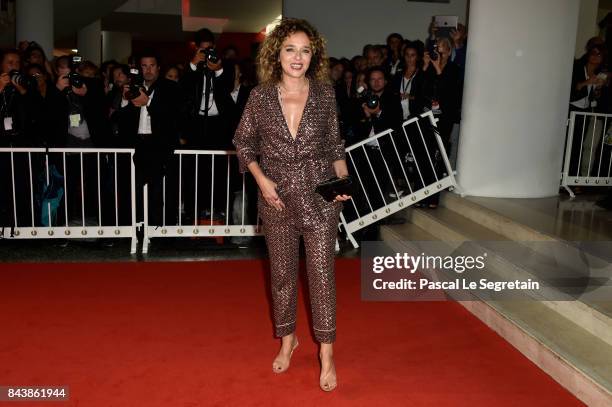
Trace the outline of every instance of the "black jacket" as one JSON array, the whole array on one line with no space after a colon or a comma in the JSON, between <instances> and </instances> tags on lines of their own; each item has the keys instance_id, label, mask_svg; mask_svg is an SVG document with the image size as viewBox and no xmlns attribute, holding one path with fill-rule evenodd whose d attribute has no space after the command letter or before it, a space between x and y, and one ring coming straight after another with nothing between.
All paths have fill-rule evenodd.
<instances>
[{"instance_id":1,"label":"black jacket","mask_svg":"<svg viewBox=\"0 0 612 407\"><path fill-rule=\"evenodd\" d=\"M109 147L109 136L110 128L105 116L105 98L102 80L90 78L83 78L84 82L87 87L87 92L84 97L65 91L60 92L53 86L48 92L47 101L41 102L50 107L50 114L53 120L53 136L48 139L49 146L63 147L67 144L69 135L68 131L70 123L69 117L73 109L75 104L79 105L85 120L86 120L92 142L95 147ZM42 101L32 98L32 103L36 104Z\"/></svg>"},{"instance_id":2,"label":"black jacket","mask_svg":"<svg viewBox=\"0 0 612 407\"><path fill-rule=\"evenodd\" d=\"M373 126L375 134L379 133L388 129L399 130L402 123L402 113L401 102L398 94L393 93L385 88L380 98L380 102L381 112L379 118L374 115L368 119L365 115L361 106L361 101L357 101L358 109L356 116L356 122L353 127L355 140L350 140L351 145L368 137Z\"/></svg>"},{"instance_id":3,"label":"black jacket","mask_svg":"<svg viewBox=\"0 0 612 407\"><path fill-rule=\"evenodd\" d=\"M9 84L0 93L0 146L7 147L20 147L33 146L33 142L28 137L26 133L27 115L26 98L19 93L15 87ZM6 118L11 118L12 124L11 129L5 129L4 122Z\"/></svg>"},{"instance_id":4,"label":"black jacket","mask_svg":"<svg viewBox=\"0 0 612 407\"><path fill-rule=\"evenodd\" d=\"M204 72L199 70L193 71L189 65L184 75L179 82L185 103L185 112L184 133L187 140L194 137L198 127L196 122L200 116L199 114L203 96L204 82ZM231 97L234 81L234 66L230 63L224 62L223 70L222 74L218 76L212 71L208 71L212 82L214 100L220 116L226 120L235 114L235 105Z\"/></svg>"},{"instance_id":5,"label":"black jacket","mask_svg":"<svg viewBox=\"0 0 612 407\"><path fill-rule=\"evenodd\" d=\"M135 106L130 102L125 106L115 111L113 116L117 126L122 147L136 148L134 160L136 166L149 178L158 176L162 174L167 161L179 143L179 139L181 135L181 128L180 124L183 117L183 101L179 86L175 82L159 77L148 90L149 95L153 92L150 105L146 108L151 118L151 134L142 137L138 136L138 132L141 108Z\"/></svg>"},{"instance_id":6,"label":"black jacket","mask_svg":"<svg viewBox=\"0 0 612 407\"><path fill-rule=\"evenodd\" d=\"M442 119L454 123L460 121L460 114L462 94L461 71L459 67L453 62L449 60L439 76L435 69L431 64L425 74L425 83L424 87L425 105L428 109L431 109L433 99L437 99L440 105Z\"/></svg>"},{"instance_id":7,"label":"black jacket","mask_svg":"<svg viewBox=\"0 0 612 407\"><path fill-rule=\"evenodd\" d=\"M425 105L425 79L426 75L419 67L416 74L412 80L410 91L409 108L411 116L423 113ZM392 79L390 87L391 91L401 99L401 91L402 80L404 72L403 71L399 71Z\"/></svg>"}]
</instances>

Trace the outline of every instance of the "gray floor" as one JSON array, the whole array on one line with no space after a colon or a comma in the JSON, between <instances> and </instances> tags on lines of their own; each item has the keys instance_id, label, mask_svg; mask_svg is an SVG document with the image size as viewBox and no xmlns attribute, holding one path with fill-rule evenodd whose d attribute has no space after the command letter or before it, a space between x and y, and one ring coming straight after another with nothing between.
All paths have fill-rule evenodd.
<instances>
[{"instance_id":1,"label":"gray floor","mask_svg":"<svg viewBox=\"0 0 612 407\"><path fill-rule=\"evenodd\" d=\"M568 241L603 241L612 240L612 211L601 208L595 205L596 201L602 197L603 188L600 190L592 190L583 195L579 195L573 200L566 195L547 198L525 199L466 197L468 199L503 215L517 222L549 235L555 236Z\"/></svg>"}]
</instances>

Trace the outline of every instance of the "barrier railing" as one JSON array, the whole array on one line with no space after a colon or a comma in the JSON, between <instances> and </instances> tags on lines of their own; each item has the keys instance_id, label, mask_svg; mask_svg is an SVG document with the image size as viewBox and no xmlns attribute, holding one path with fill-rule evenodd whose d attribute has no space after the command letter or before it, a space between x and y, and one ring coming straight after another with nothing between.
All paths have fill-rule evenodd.
<instances>
[{"instance_id":1,"label":"barrier railing","mask_svg":"<svg viewBox=\"0 0 612 407\"><path fill-rule=\"evenodd\" d=\"M437 121L432 112L427 112L417 117L411 118L402 124L403 137L390 129L366 139L347 148L347 162L350 166L349 172L354 174L358 182L358 191L350 201L346 202L341 218L348 238L355 248L359 246L353 234L359 230L448 188L458 188L447 154L446 149L437 129ZM347 221L347 213L352 208L352 219Z\"/></svg>"},{"instance_id":2,"label":"barrier railing","mask_svg":"<svg viewBox=\"0 0 612 407\"><path fill-rule=\"evenodd\" d=\"M69 239L131 237L131 252L136 253L137 205L133 149L19 148L0 148L0 171L11 176L0 178L0 191L12 191L0 199L0 230L4 238L64 238ZM190 237L227 238L247 238L263 234L256 211L257 187L253 179L239 173L236 151L202 150L176 150L163 178L156 182L151 181L144 186L142 203L143 211L143 253L148 253L152 238ZM348 166L357 183L357 189L352 199L346 202L339 223L355 248L359 246L353 234L359 230L446 189L458 187L433 115L429 112L404 122L401 131L387 130L346 148Z\"/></svg>"},{"instance_id":3,"label":"barrier railing","mask_svg":"<svg viewBox=\"0 0 612 407\"><path fill-rule=\"evenodd\" d=\"M151 238L190 237L228 238L257 236L263 234L257 215L248 216L248 209L256 206L256 194L249 194L247 190L248 184L245 173L238 176L236 151L206 150L174 150L175 161L170 163L168 172L161 181L161 187L146 185L144 191L144 239L141 252L148 253ZM157 189L156 195L161 194L161 200L157 198L157 205L152 207L151 200L152 189ZM255 224L249 222L254 216ZM202 182L203 177L207 178Z\"/></svg>"},{"instance_id":4,"label":"barrier railing","mask_svg":"<svg viewBox=\"0 0 612 407\"><path fill-rule=\"evenodd\" d=\"M136 253L137 239L136 235L135 172L133 161L134 149L54 148L0 148L0 234L2 238L25 239L48 239L131 238L131 252Z\"/></svg>"},{"instance_id":5,"label":"barrier railing","mask_svg":"<svg viewBox=\"0 0 612 407\"><path fill-rule=\"evenodd\" d=\"M571 197L576 197L570 187L585 186L612 186L612 115L586 112L572 112L570 116L562 175L561 186L567 190Z\"/></svg>"}]
</instances>

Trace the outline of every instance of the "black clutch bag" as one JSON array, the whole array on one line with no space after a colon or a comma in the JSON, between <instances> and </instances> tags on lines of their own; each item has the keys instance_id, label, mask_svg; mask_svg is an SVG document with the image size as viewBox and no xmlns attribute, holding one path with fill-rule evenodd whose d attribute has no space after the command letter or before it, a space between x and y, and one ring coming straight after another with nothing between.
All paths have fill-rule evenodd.
<instances>
[{"instance_id":1,"label":"black clutch bag","mask_svg":"<svg viewBox=\"0 0 612 407\"><path fill-rule=\"evenodd\" d=\"M353 182L351 176L347 176L342 178L334 177L320 183L316 186L315 191L321 195L326 201L330 202L334 200L337 195L349 195L349 196L353 194Z\"/></svg>"}]
</instances>

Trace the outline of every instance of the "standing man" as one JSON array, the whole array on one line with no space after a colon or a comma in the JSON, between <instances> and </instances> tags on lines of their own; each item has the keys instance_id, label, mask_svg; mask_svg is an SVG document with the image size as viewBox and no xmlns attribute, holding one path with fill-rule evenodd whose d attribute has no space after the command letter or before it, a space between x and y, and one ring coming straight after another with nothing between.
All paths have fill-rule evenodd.
<instances>
[{"instance_id":1,"label":"standing man","mask_svg":"<svg viewBox=\"0 0 612 407\"><path fill-rule=\"evenodd\" d=\"M184 136L180 141L182 148L198 150L233 150L231 126L236 107L231 95L233 89L235 68L232 63L222 61L221 56L215 48L215 37L209 29L202 29L195 33L196 50L180 83L186 102L186 110L187 116ZM214 164L214 208L211 208L211 175L213 168L211 155L200 155L198 163L198 208L195 208L194 194L195 188L195 158L185 156L183 162L183 186L185 193L185 214L188 220L200 217L201 213L207 219L213 212L221 217L225 215L227 179L227 158L217 155Z\"/></svg>"},{"instance_id":2,"label":"standing man","mask_svg":"<svg viewBox=\"0 0 612 407\"><path fill-rule=\"evenodd\" d=\"M155 225L161 225L162 219L163 192L162 181L164 175L171 177L173 173L171 159L181 134L179 125L182 119L184 105L181 92L177 84L160 76L160 58L153 53L145 53L138 59L143 81L137 94L132 94L136 80L134 75L130 78L131 84L125 84L120 108L115 113L120 137L135 149L134 161L136 168L137 203L141 198L141 191L145 183L149 185L150 222ZM166 224L172 224L176 215L176 208L174 196L176 182L166 182ZM142 207L138 203L137 208Z\"/></svg>"}]
</instances>

